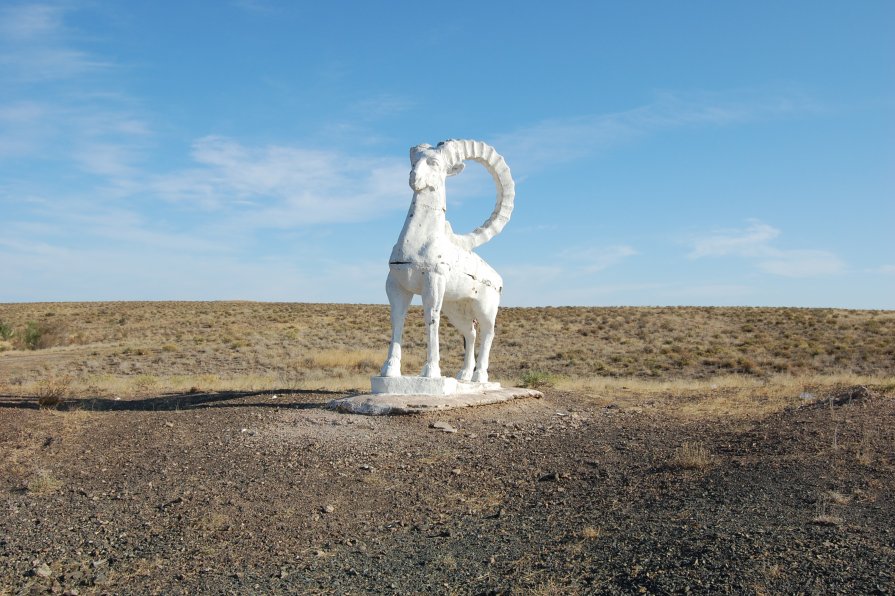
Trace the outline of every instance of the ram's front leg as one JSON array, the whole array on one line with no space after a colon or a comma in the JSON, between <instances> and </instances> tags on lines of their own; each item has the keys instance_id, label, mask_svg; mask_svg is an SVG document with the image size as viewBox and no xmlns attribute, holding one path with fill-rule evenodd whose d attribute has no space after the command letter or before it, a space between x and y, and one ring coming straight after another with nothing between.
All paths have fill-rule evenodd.
<instances>
[{"instance_id":1,"label":"ram's front leg","mask_svg":"<svg viewBox=\"0 0 895 596\"><path fill-rule=\"evenodd\" d=\"M381 369L381 377L401 377L401 344L406 313L412 300L413 294L399 285L390 274L386 284L386 292L389 299L391 310L392 337L389 348L387 358Z\"/></svg>"},{"instance_id":2,"label":"ram's front leg","mask_svg":"<svg viewBox=\"0 0 895 596\"><path fill-rule=\"evenodd\" d=\"M437 271L424 272L424 282L422 296L425 320L428 332L428 339L427 360L419 376L430 378L441 378L439 362L439 331L440 319L446 283L446 276Z\"/></svg>"}]
</instances>

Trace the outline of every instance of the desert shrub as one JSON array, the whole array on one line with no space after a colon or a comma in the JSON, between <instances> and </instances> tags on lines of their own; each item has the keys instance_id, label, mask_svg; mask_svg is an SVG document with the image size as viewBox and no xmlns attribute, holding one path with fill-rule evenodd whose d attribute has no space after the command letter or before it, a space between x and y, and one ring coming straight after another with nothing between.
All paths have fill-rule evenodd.
<instances>
[{"instance_id":1,"label":"desert shrub","mask_svg":"<svg viewBox=\"0 0 895 596\"><path fill-rule=\"evenodd\" d=\"M66 340L65 330L60 323L39 323L32 320L27 323L24 329L20 334L16 334L16 343L21 347L30 350L36 350L64 344Z\"/></svg>"},{"instance_id":2,"label":"desert shrub","mask_svg":"<svg viewBox=\"0 0 895 596\"><path fill-rule=\"evenodd\" d=\"M41 340L42 331L39 325L33 321L29 321L26 326L22 336L22 341L27 349L33 350L37 349Z\"/></svg>"},{"instance_id":3,"label":"desert shrub","mask_svg":"<svg viewBox=\"0 0 895 596\"><path fill-rule=\"evenodd\" d=\"M702 469L708 466L711 460L710 454L703 444L698 442L684 442L674 453L672 457L671 464L675 467L686 469Z\"/></svg>"},{"instance_id":4,"label":"desert shrub","mask_svg":"<svg viewBox=\"0 0 895 596\"><path fill-rule=\"evenodd\" d=\"M43 408L54 408L59 406L64 400L65 396L69 393L72 380L68 375L61 377L51 377L40 381L37 387L36 394L39 406Z\"/></svg>"},{"instance_id":5,"label":"desert shrub","mask_svg":"<svg viewBox=\"0 0 895 596\"><path fill-rule=\"evenodd\" d=\"M3 321L0 321L0 340L8 340L12 338L13 334L13 330L12 326L8 324Z\"/></svg>"},{"instance_id":6,"label":"desert shrub","mask_svg":"<svg viewBox=\"0 0 895 596\"><path fill-rule=\"evenodd\" d=\"M48 469L38 469L28 480L25 487L29 493L41 495L51 493L57 490L62 486L62 482L55 478Z\"/></svg>"},{"instance_id":7,"label":"desert shrub","mask_svg":"<svg viewBox=\"0 0 895 596\"><path fill-rule=\"evenodd\" d=\"M555 383L555 379L554 376L542 371L526 371L522 376L520 381L522 387L536 389L553 387Z\"/></svg>"},{"instance_id":8,"label":"desert shrub","mask_svg":"<svg viewBox=\"0 0 895 596\"><path fill-rule=\"evenodd\" d=\"M136 391L143 393L153 391L159 384L159 379L153 375L145 374L139 374L133 380L133 385Z\"/></svg>"}]
</instances>

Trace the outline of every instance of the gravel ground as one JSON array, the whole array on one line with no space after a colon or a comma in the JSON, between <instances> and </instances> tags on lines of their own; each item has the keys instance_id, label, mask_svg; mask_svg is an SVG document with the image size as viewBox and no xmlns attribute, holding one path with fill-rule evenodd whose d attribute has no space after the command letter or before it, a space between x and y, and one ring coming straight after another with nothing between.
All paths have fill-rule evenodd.
<instances>
[{"instance_id":1,"label":"gravel ground","mask_svg":"<svg viewBox=\"0 0 895 596\"><path fill-rule=\"evenodd\" d=\"M323 407L339 393L285 392L168 395L155 398L68 401L64 411L39 410L31 398L0 395L0 593L138 594L367 593L528 594L621 593L887 594L895 592L895 400L857 387L758 420L670 418L648 404L632 409L548 389L544 398L421 416L366 417L332 412Z\"/></svg>"}]
</instances>

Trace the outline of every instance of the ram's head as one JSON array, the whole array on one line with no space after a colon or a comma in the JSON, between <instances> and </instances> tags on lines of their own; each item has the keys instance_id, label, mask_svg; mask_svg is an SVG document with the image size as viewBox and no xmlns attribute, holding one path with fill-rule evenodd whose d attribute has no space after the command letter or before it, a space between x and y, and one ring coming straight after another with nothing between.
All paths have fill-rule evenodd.
<instances>
[{"instance_id":1,"label":"ram's head","mask_svg":"<svg viewBox=\"0 0 895 596\"><path fill-rule=\"evenodd\" d=\"M462 171L466 160L476 161L484 166L492 176L497 188L497 198L494 210L484 223L469 233L461 235L451 235L451 242L468 251L485 243L501 231L509 219L512 212L515 193L515 185L509 169L504 160L490 145L480 141L450 139L442 142L436 147L426 144L418 145L410 149L411 169L409 183L415 194L426 190L435 191L443 191L446 177L458 174Z\"/></svg>"},{"instance_id":2,"label":"ram's head","mask_svg":"<svg viewBox=\"0 0 895 596\"><path fill-rule=\"evenodd\" d=\"M409 184L416 193L427 189L436 190L443 188L446 177L459 174L464 168L464 161L453 162L450 155L446 155L441 146L434 148L427 144L421 144L410 149L411 170L409 178Z\"/></svg>"}]
</instances>

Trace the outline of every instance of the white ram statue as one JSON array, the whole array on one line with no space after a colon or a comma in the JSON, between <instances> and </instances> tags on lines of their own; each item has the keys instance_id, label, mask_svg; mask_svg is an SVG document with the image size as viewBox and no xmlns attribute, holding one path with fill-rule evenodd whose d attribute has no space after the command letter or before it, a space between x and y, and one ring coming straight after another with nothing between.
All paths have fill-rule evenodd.
<instances>
[{"instance_id":1,"label":"white ram statue","mask_svg":"<svg viewBox=\"0 0 895 596\"><path fill-rule=\"evenodd\" d=\"M495 322L503 283L500 275L472 250L488 241L500 232L509 220L513 207L515 188L509 168L502 157L485 142L467 140L447 140L433 148L426 143L410 149L411 170L409 182L414 194L405 223L391 254L386 289L391 309L392 338L387 358L380 373L384 377L401 377L401 345L405 316L414 295L421 295L428 332L427 360L419 376L430 378L441 378L439 362L439 324L442 311L465 339L464 363L457 377L461 381L487 382L490 349L495 333ZM496 208L486 222L468 234L455 235L446 219L445 178L461 173L466 160L477 161L487 168L497 186ZM482 334L479 358L475 360L476 321Z\"/></svg>"}]
</instances>

